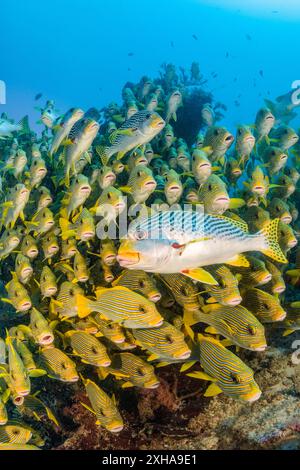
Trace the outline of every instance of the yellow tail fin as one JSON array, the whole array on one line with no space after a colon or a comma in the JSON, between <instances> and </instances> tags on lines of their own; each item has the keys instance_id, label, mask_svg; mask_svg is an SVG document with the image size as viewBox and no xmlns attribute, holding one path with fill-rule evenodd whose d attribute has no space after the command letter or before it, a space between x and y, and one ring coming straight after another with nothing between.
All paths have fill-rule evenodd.
<instances>
[{"instance_id":1,"label":"yellow tail fin","mask_svg":"<svg viewBox=\"0 0 300 470\"><path fill-rule=\"evenodd\" d=\"M105 166L107 165L109 158L106 153L106 147L102 146L96 146L96 151L100 158L102 165Z\"/></svg>"},{"instance_id":2,"label":"yellow tail fin","mask_svg":"<svg viewBox=\"0 0 300 470\"><path fill-rule=\"evenodd\" d=\"M89 299L84 296L80 294L77 294L76 297L76 303L78 311L78 314L79 318L83 318L89 315L93 311L90 307L91 302L90 299Z\"/></svg>"},{"instance_id":3,"label":"yellow tail fin","mask_svg":"<svg viewBox=\"0 0 300 470\"><path fill-rule=\"evenodd\" d=\"M278 230L279 218L272 220L260 231L260 234L264 235L267 244L267 248L261 250L265 255L273 259L278 262L283 263L287 263L288 261L282 251L278 243Z\"/></svg>"}]
</instances>

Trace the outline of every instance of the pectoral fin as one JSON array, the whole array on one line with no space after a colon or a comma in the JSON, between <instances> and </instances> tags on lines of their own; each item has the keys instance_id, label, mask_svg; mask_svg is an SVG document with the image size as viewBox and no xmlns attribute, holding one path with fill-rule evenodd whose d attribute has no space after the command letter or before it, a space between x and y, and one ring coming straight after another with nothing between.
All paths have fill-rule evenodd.
<instances>
[{"instance_id":1,"label":"pectoral fin","mask_svg":"<svg viewBox=\"0 0 300 470\"><path fill-rule=\"evenodd\" d=\"M207 284L214 285L218 285L218 283L213 276L202 268L195 268L191 269L186 269L181 271L181 273L190 278L197 281Z\"/></svg>"},{"instance_id":2,"label":"pectoral fin","mask_svg":"<svg viewBox=\"0 0 300 470\"><path fill-rule=\"evenodd\" d=\"M205 397L212 397L220 394L222 391L219 386L214 383L213 383L209 385L209 386L206 390L204 394Z\"/></svg>"},{"instance_id":3,"label":"pectoral fin","mask_svg":"<svg viewBox=\"0 0 300 470\"><path fill-rule=\"evenodd\" d=\"M230 259L225 261L225 264L227 264L231 266L242 267L249 267L250 265L249 261L246 258L246 257L240 254Z\"/></svg>"}]
</instances>

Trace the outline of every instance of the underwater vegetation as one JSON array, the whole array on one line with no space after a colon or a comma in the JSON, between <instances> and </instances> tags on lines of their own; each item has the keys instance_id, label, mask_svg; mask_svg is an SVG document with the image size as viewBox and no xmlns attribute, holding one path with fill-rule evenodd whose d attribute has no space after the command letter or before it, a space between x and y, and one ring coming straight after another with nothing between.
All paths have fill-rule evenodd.
<instances>
[{"instance_id":1,"label":"underwater vegetation","mask_svg":"<svg viewBox=\"0 0 300 470\"><path fill-rule=\"evenodd\" d=\"M193 417L204 408L194 397L212 397L223 394L238 406L264 399L266 382L256 380L256 367L268 359L269 344L300 329L300 251L296 247L299 235L299 136L289 123L296 114L288 94L266 103L249 122L238 126L234 134L218 123L227 109L204 89L205 81L196 62L187 70L164 63L156 80L145 76L137 83L126 83L122 91L122 104L111 103L102 109L91 108L85 111L76 107L61 113L49 99L40 110L41 135L31 131L27 116L17 123L2 113L0 123L1 225L0 246L1 276L0 351L0 449L29 449L63 447L65 437L69 439L68 449L79 445L70 439L70 433L80 426L82 448L95 448L95 426L113 434L109 445L117 447L138 414L146 436L156 411L164 405L170 414L179 416L183 401L193 400L189 417L178 421L193 435Z\"/></svg>"}]
</instances>

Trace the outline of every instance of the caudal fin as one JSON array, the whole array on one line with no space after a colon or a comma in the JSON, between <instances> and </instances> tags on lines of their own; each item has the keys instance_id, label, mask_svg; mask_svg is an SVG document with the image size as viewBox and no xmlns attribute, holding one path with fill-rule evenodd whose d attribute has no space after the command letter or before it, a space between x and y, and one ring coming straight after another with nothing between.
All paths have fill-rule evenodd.
<instances>
[{"instance_id":1,"label":"caudal fin","mask_svg":"<svg viewBox=\"0 0 300 470\"><path fill-rule=\"evenodd\" d=\"M287 263L288 261L282 251L278 242L278 225L280 220L278 219L271 220L259 233L264 236L267 247L261 250L265 255L280 263Z\"/></svg>"},{"instance_id":2,"label":"caudal fin","mask_svg":"<svg viewBox=\"0 0 300 470\"><path fill-rule=\"evenodd\" d=\"M86 297L80 294L77 294L76 297L76 304L78 312L78 317L80 318L84 318L89 315L93 311L90 305L91 303L91 301Z\"/></svg>"},{"instance_id":3,"label":"caudal fin","mask_svg":"<svg viewBox=\"0 0 300 470\"><path fill-rule=\"evenodd\" d=\"M105 166L107 165L109 158L109 157L106 152L106 147L102 146L96 146L96 151L100 158L102 165Z\"/></svg>"},{"instance_id":4,"label":"caudal fin","mask_svg":"<svg viewBox=\"0 0 300 470\"><path fill-rule=\"evenodd\" d=\"M19 125L21 126L20 132L24 134L26 134L30 132L28 116L26 115L19 121Z\"/></svg>"}]
</instances>

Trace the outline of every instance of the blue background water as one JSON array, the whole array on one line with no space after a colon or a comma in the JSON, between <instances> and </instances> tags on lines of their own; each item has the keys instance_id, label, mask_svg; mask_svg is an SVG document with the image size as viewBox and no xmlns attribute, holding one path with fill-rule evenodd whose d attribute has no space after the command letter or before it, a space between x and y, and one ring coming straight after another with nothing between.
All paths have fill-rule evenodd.
<instances>
[{"instance_id":1,"label":"blue background water","mask_svg":"<svg viewBox=\"0 0 300 470\"><path fill-rule=\"evenodd\" d=\"M5 110L18 119L30 112L32 124L39 116L33 110L35 94L43 92L43 98L54 99L62 112L73 106L80 106L85 109L91 106L100 107L112 100L120 101L120 90L127 80L138 81L143 74L155 77L161 63L170 62L189 67L192 61L199 61L202 73L208 80L206 88L213 91L215 98L229 106L224 122L231 128L241 122L252 122L258 107L263 104L263 97L273 98L288 91L293 81L300 78L297 39L299 30L300 4L297 0L252 1L234 0L213 1L189 0L62 0L41 1L35 0L0 0L0 33L1 37L0 78L7 83L7 105L0 105L0 111ZM218 78L211 78L211 72L217 72ZM234 103L236 99L241 104L237 107ZM264 74L264 78L259 75L260 69ZM193 39L192 34L197 35L198 40Z\"/></svg>"}]
</instances>

